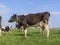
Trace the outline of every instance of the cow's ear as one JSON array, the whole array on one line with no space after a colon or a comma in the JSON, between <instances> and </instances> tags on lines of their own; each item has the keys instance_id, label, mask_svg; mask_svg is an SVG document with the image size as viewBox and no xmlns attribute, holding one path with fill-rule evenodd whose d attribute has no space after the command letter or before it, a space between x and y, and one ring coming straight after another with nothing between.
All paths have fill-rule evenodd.
<instances>
[{"instance_id":1,"label":"cow's ear","mask_svg":"<svg viewBox=\"0 0 60 45\"><path fill-rule=\"evenodd\" d=\"M14 14L12 15L15 17L18 15Z\"/></svg>"}]
</instances>

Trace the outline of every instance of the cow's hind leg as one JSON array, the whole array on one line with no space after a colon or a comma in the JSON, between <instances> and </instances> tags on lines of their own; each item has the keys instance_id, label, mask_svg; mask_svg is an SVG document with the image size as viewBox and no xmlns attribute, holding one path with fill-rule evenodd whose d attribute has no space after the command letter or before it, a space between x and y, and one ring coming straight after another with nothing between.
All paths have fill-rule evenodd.
<instances>
[{"instance_id":1,"label":"cow's hind leg","mask_svg":"<svg viewBox=\"0 0 60 45\"><path fill-rule=\"evenodd\" d=\"M40 25L44 34L48 37L49 37L49 29L48 24L46 19L45 22L43 21L40 22Z\"/></svg>"},{"instance_id":2,"label":"cow's hind leg","mask_svg":"<svg viewBox=\"0 0 60 45\"><path fill-rule=\"evenodd\" d=\"M42 24L44 24L42 20L40 23L40 34L41 32L44 33L44 25Z\"/></svg>"},{"instance_id":3,"label":"cow's hind leg","mask_svg":"<svg viewBox=\"0 0 60 45\"><path fill-rule=\"evenodd\" d=\"M44 28L44 32L48 38L49 36L49 29L48 24L44 24L45 30Z\"/></svg>"},{"instance_id":4,"label":"cow's hind leg","mask_svg":"<svg viewBox=\"0 0 60 45\"><path fill-rule=\"evenodd\" d=\"M44 27L41 27L41 31L44 35Z\"/></svg>"}]
</instances>

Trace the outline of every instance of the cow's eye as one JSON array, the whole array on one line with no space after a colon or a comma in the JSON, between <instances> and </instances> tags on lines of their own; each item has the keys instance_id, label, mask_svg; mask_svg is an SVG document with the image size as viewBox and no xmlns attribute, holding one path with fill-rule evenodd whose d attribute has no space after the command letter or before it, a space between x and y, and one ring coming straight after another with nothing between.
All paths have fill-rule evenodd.
<instances>
[{"instance_id":1,"label":"cow's eye","mask_svg":"<svg viewBox=\"0 0 60 45\"><path fill-rule=\"evenodd\" d=\"M11 17L14 18L14 16Z\"/></svg>"}]
</instances>

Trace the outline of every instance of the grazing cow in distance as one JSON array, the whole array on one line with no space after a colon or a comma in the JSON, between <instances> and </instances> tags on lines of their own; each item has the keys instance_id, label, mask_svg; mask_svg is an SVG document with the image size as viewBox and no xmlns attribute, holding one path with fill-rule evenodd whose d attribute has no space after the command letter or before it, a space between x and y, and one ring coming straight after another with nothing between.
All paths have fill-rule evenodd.
<instances>
[{"instance_id":1,"label":"grazing cow in distance","mask_svg":"<svg viewBox=\"0 0 60 45\"><path fill-rule=\"evenodd\" d=\"M9 26L5 26L7 27L3 27L0 29L4 32L9 32L10 30Z\"/></svg>"},{"instance_id":2,"label":"grazing cow in distance","mask_svg":"<svg viewBox=\"0 0 60 45\"><path fill-rule=\"evenodd\" d=\"M1 25L2 17L0 15L0 37L1 35Z\"/></svg>"},{"instance_id":3,"label":"grazing cow in distance","mask_svg":"<svg viewBox=\"0 0 60 45\"><path fill-rule=\"evenodd\" d=\"M9 22L15 22L15 21L21 26L23 26L25 32L25 36L27 36L27 26L30 26L35 25L39 23L39 25L42 29L48 38L49 36L49 31L48 22L50 14L49 12L43 12L39 13L33 14L28 14L25 16L26 15L21 15L17 16L17 14L13 14L13 16L11 16L10 20L9 18Z\"/></svg>"}]
</instances>

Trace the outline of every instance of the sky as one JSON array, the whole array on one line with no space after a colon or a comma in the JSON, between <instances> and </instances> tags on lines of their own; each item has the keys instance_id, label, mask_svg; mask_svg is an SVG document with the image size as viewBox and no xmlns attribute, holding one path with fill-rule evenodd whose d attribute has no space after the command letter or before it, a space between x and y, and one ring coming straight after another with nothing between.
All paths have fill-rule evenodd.
<instances>
[{"instance_id":1,"label":"sky","mask_svg":"<svg viewBox=\"0 0 60 45\"><path fill-rule=\"evenodd\" d=\"M2 26L10 26L8 25L13 26L16 24L14 23L9 23L8 21L13 14L17 14L20 15L25 14L36 13L43 12L47 11L50 12L49 26L49 27L54 28L60 28L60 0L0 0L0 16L2 16Z\"/></svg>"}]
</instances>

